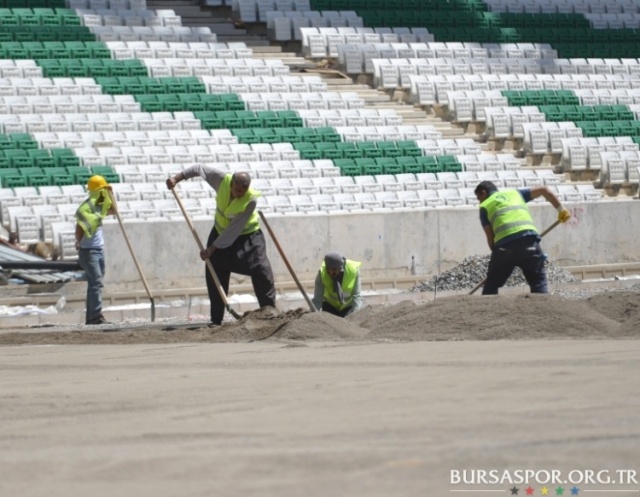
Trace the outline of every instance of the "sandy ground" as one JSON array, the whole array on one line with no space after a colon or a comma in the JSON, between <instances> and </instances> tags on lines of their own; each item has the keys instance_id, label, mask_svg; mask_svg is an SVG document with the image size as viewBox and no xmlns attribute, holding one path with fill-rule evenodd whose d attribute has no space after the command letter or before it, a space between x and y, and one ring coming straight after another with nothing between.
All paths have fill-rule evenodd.
<instances>
[{"instance_id":1,"label":"sandy ground","mask_svg":"<svg viewBox=\"0 0 640 497\"><path fill-rule=\"evenodd\" d=\"M0 495L31 496L280 496L441 497L455 495L546 495L572 495L570 487L597 495L631 496L640 493L640 357L638 294L621 292L578 301L549 296L452 297L418 305L410 302L366 308L346 321L318 312L264 310L246 314L241 320L215 328L126 330L122 331L36 331L0 333ZM537 471L527 482L452 483L452 473L460 470ZM575 481L589 472L607 472L616 483ZM546 471L559 470L559 482L544 481ZM628 482L621 482L619 470L635 471Z\"/></svg>"}]
</instances>

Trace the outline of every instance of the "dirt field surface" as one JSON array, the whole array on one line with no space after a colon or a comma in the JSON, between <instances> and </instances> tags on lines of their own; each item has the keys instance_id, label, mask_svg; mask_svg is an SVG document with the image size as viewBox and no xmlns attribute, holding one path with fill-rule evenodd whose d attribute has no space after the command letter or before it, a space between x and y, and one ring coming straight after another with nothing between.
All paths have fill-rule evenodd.
<instances>
[{"instance_id":1,"label":"dirt field surface","mask_svg":"<svg viewBox=\"0 0 640 497\"><path fill-rule=\"evenodd\" d=\"M317 341L386 341L495 340L504 339L515 340L581 338L640 338L640 294L636 292L613 292L599 294L583 300L568 299L552 295L533 295L529 294L485 297L469 296L446 297L427 302L404 301L391 305L368 306L344 320L326 313L314 313L301 309L279 312L271 307L245 313L239 320L226 322L221 326L211 327L201 324L174 326L169 325L129 326L123 324L77 329L42 328L29 330L3 331L0 335L0 345L39 344L105 344L223 342L282 341L300 342Z\"/></svg>"},{"instance_id":2,"label":"dirt field surface","mask_svg":"<svg viewBox=\"0 0 640 497\"><path fill-rule=\"evenodd\" d=\"M247 313L241 319L213 328L201 326L85 329L35 329L0 332L0 496L35 496L273 497L436 497L474 495L570 495L637 496L640 492L640 318L638 292L618 292L577 300L541 295L442 298L426 303L401 302L393 305L368 307L346 320L321 313L268 309ZM498 471L500 481L481 479L479 471ZM517 471L533 471L526 481L519 480ZM463 483L457 479L467 469Z\"/></svg>"}]
</instances>

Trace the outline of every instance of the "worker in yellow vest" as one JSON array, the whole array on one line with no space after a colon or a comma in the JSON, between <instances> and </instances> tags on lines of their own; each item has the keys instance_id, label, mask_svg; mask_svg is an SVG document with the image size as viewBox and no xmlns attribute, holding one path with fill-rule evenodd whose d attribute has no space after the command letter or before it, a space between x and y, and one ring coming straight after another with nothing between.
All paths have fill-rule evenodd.
<instances>
[{"instance_id":1,"label":"worker in yellow vest","mask_svg":"<svg viewBox=\"0 0 640 497\"><path fill-rule=\"evenodd\" d=\"M259 217L256 209L259 192L250 187L252 177L246 172L227 173L201 164L196 164L166 180L167 188L172 189L181 181L196 177L204 179L216 192L216 211L214 223L206 244L206 248L200 252L200 259L210 260L225 294L228 293L231 272L250 276L255 293L260 307L276 306L276 292L272 269L266 253L266 241L259 225ZM205 268L206 280L211 307L211 324L220 326L224 316L225 306L210 273Z\"/></svg>"},{"instance_id":2,"label":"worker in yellow vest","mask_svg":"<svg viewBox=\"0 0 640 497\"><path fill-rule=\"evenodd\" d=\"M326 254L323 262L316 276L313 303L317 309L342 317L346 316L361 309L363 302L361 292L360 269L361 263L344 258L339 252L331 251Z\"/></svg>"},{"instance_id":3,"label":"worker in yellow vest","mask_svg":"<svg viewBox=\"0 0 640 497\"><path fill-rule=\"evenodd\" d=\"M532 293L548 293L545 263L546 257L540 246L540 236L531 216L527 203L542 196L556 208L559 222L564 223L571 217L570 211L563 207L557 196L545 186L500 191L492 181L481 181L474 191L480 204L480 218L491 253L487 275L482 294L487 295L497 294L499 288L503 286L512 273L515 267L520 267Z\"/></svg>"},{"instance_id":4,"label":"worker in yellow vest","mask_svg":"<svg viewBox=\"0 0 640 497\"><path fill-rule=\"evenodd\" d=\"M108 215L115 214L115 207L112 203L110 192L111 188L103 176L95 175L88 179L87 188L89 197L81 203L76 212L75 246L78 251L78 260L80 265L85 272L87 280L86 315L86 324L90 325L109 324L102 313L102 294L104 285L105 267L104 241L102 225L103 219Z\"/></svg>"}]
</instances>

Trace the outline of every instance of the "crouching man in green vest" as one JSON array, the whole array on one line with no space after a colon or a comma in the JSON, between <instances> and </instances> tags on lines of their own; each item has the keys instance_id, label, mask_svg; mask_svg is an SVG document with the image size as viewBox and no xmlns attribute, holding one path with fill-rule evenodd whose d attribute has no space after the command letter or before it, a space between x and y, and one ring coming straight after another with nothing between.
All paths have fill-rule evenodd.
<instances>
[{"instance_id":1,"label":"crouching man in green vest","mask_svg":"<svg viewBox=\"0 0 640 497\"><path fill-rule=\"evenodd\" d=\"M361 292L360 269L361 263L344 258L340 253L333 251L327 253L316 277L313 301L316 308L343 318L361 309L363 302Z\"/></svg>"},{"instance_id":2,"label":"crouching man in green vest","mask_svg":"<svg viewBox=\"0 0 640 497\"><path fill-rule=\"evenodd\" d=\"M548 293L545 265L546 257L540 246L541 238L531 216L527 203L541 196L551 203L558 213L558 221L564 223L571 217L570 212L562 206L558 198L546 186L538 187L499 191L495 184L490 181L481 181L474 190L480 205L480 218L491 253L487 277L485 281L482 294L487 295L498 294L498 289L504 285L516 266L520 267L532 293Z\"/></svg>"},{"instance_id":3,"label":"crouching man in green vest","mask_svg":"<svg viewBox=\"0 0 640 497\"><path fill-rule=\"evenodd\" d=\"M215 222L208 239L206 248L199 253L202 260L210 260L225 294L228 293L231 272L250 276L255 293L260 307L276 306L276 293L272 269L266 254L266 241L259 225L259 217L256 209L259 192L250 187L251 179L249 173L241 172L231 174L200 164L196 164L168 179L166 183L169 189L173 189L178 182L195 177L201 177L217 192ZM225 306L209 271L205 267L206 281L211 307L211 324L221 325L224 314Z\"/></svg>"}]
</instances>

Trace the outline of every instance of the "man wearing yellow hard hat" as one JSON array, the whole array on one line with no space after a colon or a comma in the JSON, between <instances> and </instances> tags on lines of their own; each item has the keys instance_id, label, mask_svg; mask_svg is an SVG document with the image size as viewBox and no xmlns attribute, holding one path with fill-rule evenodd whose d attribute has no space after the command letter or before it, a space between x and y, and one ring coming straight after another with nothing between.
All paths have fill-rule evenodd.
<instances>
[{"instance_id":1,"label":"man wearing yellow hard hat","mask_svg":"<svg viewBox=\"0 0 640 497\"><path fill-rule=\"evenodd\" d=\"M80 266L84 269L88 281L86 304L86 324L91 325L108 324L102 313L102 292L104 284L105 266L104 243L102 220L108 215L115 213L115 207L112 203L110 192L111 188L103 176L95 175L88 179L87 190L90 196L82 202L76 212L76 228L75 232L76 248L78 252Z\"/></svg>"}]
</instances>

